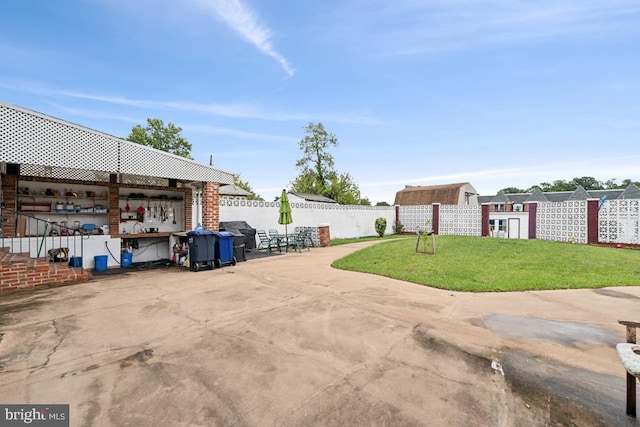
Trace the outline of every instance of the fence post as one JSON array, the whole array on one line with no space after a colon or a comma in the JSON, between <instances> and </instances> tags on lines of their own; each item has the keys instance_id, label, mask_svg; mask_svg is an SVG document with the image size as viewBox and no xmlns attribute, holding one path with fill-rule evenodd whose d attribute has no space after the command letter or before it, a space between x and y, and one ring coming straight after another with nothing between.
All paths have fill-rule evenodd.
<instances>
[{"instance_id":1,"label":"fence post","mask_svg":"<svg viewBox=\"0 0 640 427\"><path fill-rule=\"evenodd\" d=\"M319 233L320 247L329 247L331 238L330 237L330 224L326 223L322 223L318 225Z\"/></svg>"},{"instance_id":2,"label":"fence post","mask_svg":"<svg viewBox=\"0 0 640 427\"><path fill-rule=\"evenodd\" d=\"M537 202L527 202L527 208L529 216L528 235L529 239L536 239L537 237L536 233L537 215Z\"/></svg>"},{"instance_id":3,"label":"fence post","mask_svg":"<svg viewBox=\"0 0 640 427\"><path fill-rule=\"evenodd\" d=\"M599 199L587 199L587 244L597 244L599 239L598 232L599 225L598 210Z\"/></svg>"},{"instance_id":4,"label":"fence post","mask_svg":"<svg viewBox=\"0 0 640 427\"><path fill-rule=\"evenodd\" d=\"M489 225L490 215L490 203L483 203L481 207L481 236L484 237L490 236L490 229Z\"/></svg>"},{"instance_id":5,"label":"fence post","mask_svg":"<svg viewBox=\"0 0 640 427\"><path fill-rule=\"evenodd\" d=\"M432 206L432 228L435 235L439 235L439 213L440 203L433 203Z\"/></svg>"}]
</instances>

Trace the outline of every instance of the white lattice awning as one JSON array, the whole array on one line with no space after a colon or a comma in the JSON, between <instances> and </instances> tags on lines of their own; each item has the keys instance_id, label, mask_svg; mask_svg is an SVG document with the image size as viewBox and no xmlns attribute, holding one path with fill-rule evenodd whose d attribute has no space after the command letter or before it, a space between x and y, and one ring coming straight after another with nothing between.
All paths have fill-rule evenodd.
<instances>
[{"instance_id":1,"label":"white lattice awning","mask_svg":"<svg viewBox=\"0 0 640 427\"><path fill-rule=\"evenodd\" d=\"M197 181L233 184L233 174L188 159L135 143L23 108L0 102L0 162L30 165L38 167L97 172L104 174L119 174L174 179L186 182Z\"/></svg>"}]
</instances>

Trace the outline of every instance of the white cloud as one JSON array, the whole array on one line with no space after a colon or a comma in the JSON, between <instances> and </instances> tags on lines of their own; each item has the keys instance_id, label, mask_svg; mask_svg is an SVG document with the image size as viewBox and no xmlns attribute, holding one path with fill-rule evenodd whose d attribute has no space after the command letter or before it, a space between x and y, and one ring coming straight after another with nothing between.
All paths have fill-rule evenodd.
<instances>
[{"instance_id":1,"label":"white cloud","mask_svg":"<svg viewBox=\"0 0 640 427\"><path fill-rule=\"evenodd\" d=\"M183 111L221 117L243 119L253 119L269 121L296 121L300 122L317 121L338 123L355 124L376 124L380 122L376 119L371 117L365 113L342 113L338 112L330 113L302 113L280 112L259 106L242 103L202 103L187 101L150 100L130 98L114 95L108 95L74 90L60 89L41 82L6 78L0 77L0 87L8 90L34 94L41 97L81 99L103 103L131 107L147 110L164 110Z\"/></svg>"},{"instance_id":2,"label":"white cloud","mask_svg":"<svg viewBox=\"0 0 640 427\"><path fill-rule=\"evenodd\" d=\"M613 32L628 31L638 31L637 19L640 15L640 4L634 0L567 0L560 2L553 0L541 0L533 2L526 0L420 0L407 0L390 3L377 1L372 6L368 0L368 7L357 1L363 20L359 27L343 23L345 31L359 33L354 36L364 41L367 46L373 46L384 55L407 55L468 49L489 44L504 43L517 43L530 40L554 38L580 34L594 34L600 36ZM395 25L388 24L395 21Z\"/></svg>"},{"instance_id":3,"label":"white cloud","mask_svg":"<svg viewBox=\"0 0 640 427\"><path fill-rule=\"evenodd\" d=\"M239 0L197 0L197 2L205 8L211 11L228 26L235 31L264 54L276 60L287 73L289 77L294 76L295 70L286 58L275 49L271 41L273 33L267 26L262 23L256 13L246 4Z\"/></svg>"},{"instance_id":4,"label":"white cloud","mask_svg":"<svg viewBox=\"0 0 640 427\"><path fill-rule=\"evenodd\" d=\"M288 143L292 142L296 142L296 140L290 137L288 137L270 134L241 131L233 129L207 125L186 125L182 128L192 132L196 132L208 134L230 136L238 138L245 138L254 141L267 141Z\"/></svg>"}]
</instances>

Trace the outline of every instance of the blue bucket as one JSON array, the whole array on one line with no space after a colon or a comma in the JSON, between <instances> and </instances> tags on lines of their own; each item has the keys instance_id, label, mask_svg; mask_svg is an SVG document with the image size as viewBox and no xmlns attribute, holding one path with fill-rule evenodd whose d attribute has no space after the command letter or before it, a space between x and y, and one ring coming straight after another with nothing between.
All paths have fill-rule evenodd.
<instances>
[{"instance_id":1,"label":"blue bucket","mask_svg":"<svg viewBox=\"0 0 640 427\"><path fill-rule=\"evenodd\" d=\"M108 259L108 255L99 255L94 257L95 266L95 270L98 271L103 271L107 270Z\"/></svg>"},{"instance_id":2,"label":"blue bucket","mask_svg":"<svg viewBox=\"0 0 640 427\"><path fill-rule=\"evenodd\" d=\"M132 261L132 253L124 252L125 253L121 253L121 266L124 267L131 265Z\"/></svg>"},{"instance_id":3,"label":"blue bucket","mask_svg":"<svg viewBox=\"0 0 640 427\"><path fill-rule=\"evenodd\" d=\"M69 261L69 266L72 267L82 267L82 257L71 257Z\"/></svg>"}]
</instances>

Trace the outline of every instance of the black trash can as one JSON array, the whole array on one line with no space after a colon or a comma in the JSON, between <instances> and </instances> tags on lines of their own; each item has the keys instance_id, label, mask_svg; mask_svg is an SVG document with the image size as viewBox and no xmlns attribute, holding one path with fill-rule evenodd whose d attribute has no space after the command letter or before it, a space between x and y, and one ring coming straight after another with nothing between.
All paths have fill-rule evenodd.
<instances>
[{"instance_id":1,"label":"black trash can","mask_svg":"<svg viewBox=\"0 0 640 427\"><path fill-rule=\"evenodd\" d=\"M222 231L218 232L214 232L216 238L215 249L215 257L214 261L216 267L221 267L227 265L235 265L237 261L234 252L234 234L226 231Z\"/></svg>"},{"instance_id":2,"label":"black trash can","mask_svg":"<svg viewBox=\"0 0 640 427\"><path fill-rule=\"evenodd\" d=\"M246 261L246 254L245 245L244 243L240 245L236 245L234 240L234 256L238 262L242 261Z\"/></svg>"},{"instance_id":3,"label":"black trash can","mask_svg":"<svg viewBox=\"0 0 640 427\"><path fill-rule=\"evenodd\" d=\"M205 268L212 269L214 268L214 260L216 259L215 250L215 243L216 237L213 231L201 229L197 229L192 231L187 232L187 239L189 246L189 254L190 270L197 272L198 271Z\"/></svg>"}]
</instances>

